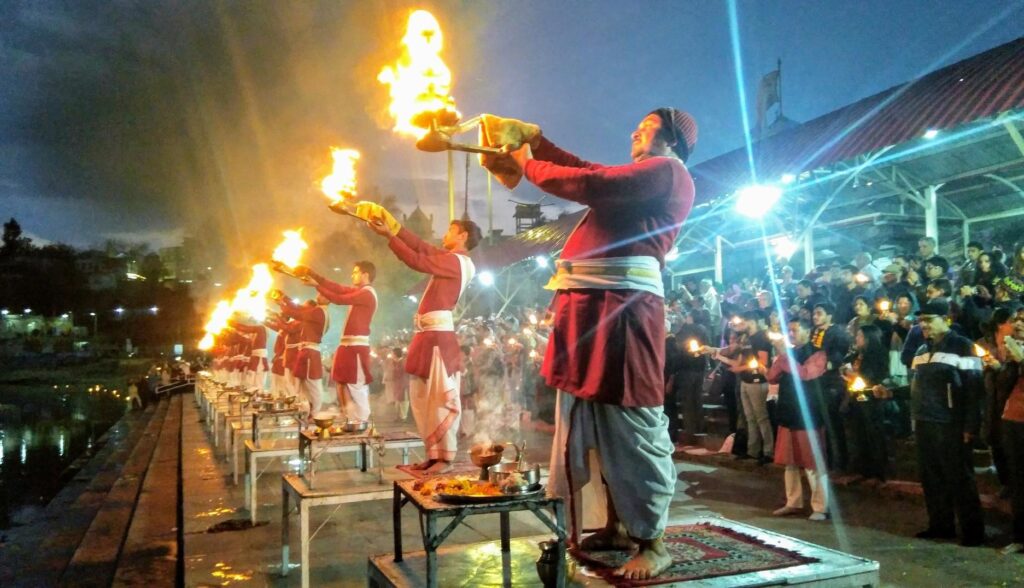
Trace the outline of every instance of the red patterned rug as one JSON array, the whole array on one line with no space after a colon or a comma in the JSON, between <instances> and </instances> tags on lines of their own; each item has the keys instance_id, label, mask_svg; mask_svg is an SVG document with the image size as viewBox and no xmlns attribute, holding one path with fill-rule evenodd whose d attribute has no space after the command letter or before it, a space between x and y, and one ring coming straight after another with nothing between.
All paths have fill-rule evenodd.
<instances>
[{"instance_id":1,"label":"red patterned rug","mask_svg":"<svg viewBox=\"0 0 1024 588\"><path fill-rule=\"evenodd\" d=\"M644 581L630 581L614 576L613 571L627 561L632 554L624 551L590 552L573 551L573 556L582 564L587 566L611 584L622 587L659 585L783 568L817 562L816 558L806 557L792 551L769 545L756 538L722 526L703 523L699 524L671 526L666 529L665 542L673 558L673 565L655 579Z\"/></svg>"},{"instance_id":2,"label":"red patterned rug","mask_svg":"<svg viewBox=\"0 0 1024 588\"><path fill-rule=\"evenodd\" d=\"M395 468L417 479L423 479L439 475L447 476L462 475L478 475L481 469L469 462L455 462L452 470L444 474L430 474L422 470L413 470L411 465L397 465Z\"/></svg>"}]
</instances>

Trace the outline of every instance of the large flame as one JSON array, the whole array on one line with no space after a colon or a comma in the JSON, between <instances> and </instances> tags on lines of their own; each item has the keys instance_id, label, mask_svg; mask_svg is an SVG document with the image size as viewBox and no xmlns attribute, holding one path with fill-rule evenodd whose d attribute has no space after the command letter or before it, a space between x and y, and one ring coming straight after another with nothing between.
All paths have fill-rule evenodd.
<instances>
[{"instance_id":1,"label":"large flame","mask_svg":"<svg viewBox=\"0 0 1024 588\"><path fill-rule=\"evenodd\" d=\"M343 149L332 147L331 150L333 161L332 173L324 178L321 182L321 189L332 201L337 202L344 199L354 200L357 194L356 187L356 180L355 163L360 157L360 153L353 149Z\"/></svg>"},{"instance_id":2,"label":"large flame","mask_svg":"<svg viewBox=\"0 0 1024 588\"><path fill-rule=\"evenodd\" d=\"M211 349L214 343L214 336L210 333L206 333L203 337L198 344L198 349L205 351Z\"/></svg>"},{"instance_id":3,"label":"large flame","mask_svg":"<svg viewBox=\"0 0 1024 588\"><path fill-rule=\"evenodd\" d=\"M231 306L232 310L249 316L260 322L266 319L266 297L273 285L273 278L267 264L260 263L253 266L251 279L246 287L238 290Z\"/></svg>"},{"instance_id":4,"label":"large flame","mask_svg":"<svg viewBox=\"0 0 1024 588\"><path fill-rule=\"evenodd\" d=\"M230 303L226 300L222 300L217 303L214 309L209 320L204 327L204 331L209 334L216 334L223 330L227 325L229 320L234 312Z\"/></svg>"},{"instance_id":5,"label":"large flame","mask_svg":"<svg viewBox=\"0 0 1024 588\"><path fill-rule=\"evenodd\" d=\"M281 263L289 268L293 268L299 265L303 251L308 248L307 243L301 238L301 229L296 231L288 230L283 233L285 238L275 249L272 255L272 259Z\"/></svg>"},{"instance_id":6,"label":"large flame","mask_svg":"<svg viewBox=\"0 0 1024 588\"><path fill-rule=\"evenodd\" d=\"M430 117L425 117L425 113L445 113L453 124L460 116L450 95L452 77L450 71L440 56L443 45L443 38L438 21L432 14L424 10L415 10L409 17L406 33L402 40L403 54L392 66L385 66L378 75L379 82L389 85L391 101L389 112L395 120L394 131L421 138L429 128Z\"/></svg>"}]
</instances>

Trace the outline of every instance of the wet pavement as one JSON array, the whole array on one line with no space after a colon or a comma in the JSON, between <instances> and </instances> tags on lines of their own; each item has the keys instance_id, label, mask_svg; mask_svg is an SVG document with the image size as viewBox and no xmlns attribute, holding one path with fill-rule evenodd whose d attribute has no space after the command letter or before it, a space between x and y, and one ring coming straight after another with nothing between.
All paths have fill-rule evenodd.
<instances>
[{"instance_id":1,"label":"wet pavement","mask_svg":"<svg viewBox=\"0 0 1024 588\"><path fill-rule=\"evenodd\" d=\"M671 519L703 515L718 515L880 562L883 586L1011 586L1024 584L1024 555L1002 556L997 549L1007 542L1008 521L1001 515L988 512L991 546L964 549L954 543L926 542L911 537L926 524L924 510L918 501L882 497L854 488L839 488L834 499L834 520L826 523L812 522L803 517L775 518L769 513L784 502L781 476L769 470L741 470L719 464L676 462L679 478ZM183 468L185 585L190 586L299 586L300 578L294 562L298 560L297 516L292 516L292 570L286 578L281 578L281 467L268 470L259 481L260 515L256 526L245 525L244 490L231 484L231 470L221 450L215 451L193 403L187 399L183 417ZM314 530L332 513L311 544L311 586L366 586L367 557L392 550L390 499L314 509L311 519ZM498 516L480 516L470 518L447 539L445 546L494 540L498 537ZM546 532L530 513L512 515L512 536L541 536ZM531 459L545 463L551 435L532 430L525 435ZM420 549L419 523L412 509L404 509L403 540L408 549ZM409 423L385 422L379 426L384 430L409 429ZM338 456L336 466L354 466L352 455ZM384 464L398 464L398 451L389 453ZM216 525L230 530L207 532Z\"/></svg>"}]
</instances>

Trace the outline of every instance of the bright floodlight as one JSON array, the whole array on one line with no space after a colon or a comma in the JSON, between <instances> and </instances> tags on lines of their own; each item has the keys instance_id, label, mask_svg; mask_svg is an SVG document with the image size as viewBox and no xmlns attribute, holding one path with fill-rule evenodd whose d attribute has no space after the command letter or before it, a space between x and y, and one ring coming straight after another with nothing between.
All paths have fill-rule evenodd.
<instances>
[{"instance_id":1,"label":"bright floodlight","mask_svg":"<svg viewBox=\"0 0 1024 588\"><path fill-rule=\"evenodd\" d=\"M69 314L65 313L61 315L62 320L63 319L67 319L69 318Z\"/></svg>"},{"instance_id":2,"label":"bright floodlight","mask_svg":"<svg viewBox=\"0 0 1024 588\"><path fill-rule=\"evenodd\" d=\"M783 236L771 241L771 244L776 257L788 259L799 249L798 245L788 236Z\"/></svg>"},{"instance_id":3,"label":"bright floodlight","mask_svg":"<svg viewBox=\"0 0 1024 588\"><path fill-rule=\"evenodd\" d=\"M6 316L9 314L9 310L5 308L5 309L0 310L0 315L5 316Z\"/></svg>"},{"instance_id":4,"label":"bright floodlight","mask_svg":"<svg viewBox=\"0 0 1024 588\"><path fill-rule=\"evenodd\" d=\"M151 313L155 315L158 313L159 309L157 306L153 306L149 309Z\"/></svg>"},{"instance_id":5,"label":"bright floodlight","mask_svg":"<svg viewBox=\"0 0 1024 588\"><path fill-rule=\"evenodd\" d=\"M495 282L495 278L492 272L487 271L483 271L477 275L479 281L483 286L488 287L493 286Z\"/></svg>"},{"instance_id":6,"label":"bright floodlight","mask_svg":"<svg viewBox=\"0 0 1024 588\"><path fill-rule=\"evenodd\" d=\"M27 315L32 313L32 309L30 308L25 308L23 313Z\"/></svg>"},{"instance_id":7,"label":"bright floodlight","mask_svg":"<svg viewBox=\"0 0 1024 588\"><path fill-rule=\"evenodd\" d=\"M679 250L677 246L673 246L669 252L665 256L665 261L668 262L674 261L678 258L680 254Z\"/></svg>"},{"instance_id":8,"label":"bright floodlight","mask_svg":"<svg viewBox=\"0 0 1024 588\"><path fill-rule=\"evenodd\" d=\"M782 195L782 190L776 186L762 185L757 184L741 188L738 192L737 202L735 207L737 212L750 218L758 219L764 216L776 203Z\"/></svg>"},{"instance_id":9,"label":"bright floodlight","mask_svg":"<svg viewBox=\"0 0 1024 588\"><path fill-rule=\"evenodd\" d=\"M549 259L545 256L542 255L534 257L538 268L547 268L549 265Z\"/></svg>"},{"instance_id":10,"label":"bright floodlight","mask_svg":"<svg viewBox=\"0 0 1024 588\"><path fill-rule=\"evenodd\" d=\"M939 133L940 132L936 129L927 129L923 135L923 136L926 140L930 140L935 138Z\"/></svg>"},{"instance_id":11,"label":"bright floodlight","mask_svg":"<svg viewBox=\"0 0 1024 588\"><path fill-rule=\"evenodd\" d=\"M780 180L783 185L788 185L793 183L796 179L796 175L791 173L785 173L781 176Z\"/></svg>"},{"instance_id":12,"label":"bright floodlight","mask_svg":"<svg viewBox=\"0 0 1024 588\"><path fill-rule=\"evenodd\" d=\"M124 312L124 308L122 307L116 307L114 310L114 312L118 314L122 314Z\"/></svg>"}]
</instances>

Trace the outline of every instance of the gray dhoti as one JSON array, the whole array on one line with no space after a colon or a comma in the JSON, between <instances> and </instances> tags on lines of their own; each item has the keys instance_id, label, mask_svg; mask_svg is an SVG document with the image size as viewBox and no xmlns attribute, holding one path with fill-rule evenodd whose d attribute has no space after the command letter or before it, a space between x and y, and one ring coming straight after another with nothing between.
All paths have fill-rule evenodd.
<instances>
[{"instance_id":1,"label":"gray dhoti","mask_svg":"<svg viewBox=\"0 0 1024 588\"><path fill-rule=\"evenodd\" d=\"M675 491L676 474L672 458L674 448L668 433L668 420L662 407L625 407L583 400L560 390L557 399L555 436L552 447L549 493L569 500L571 535L576 542L584 528L603 526L605 484L618 516L631 538L645 540L661 537L667 524L669 507Z\"/></svg>"}]
</instances>

